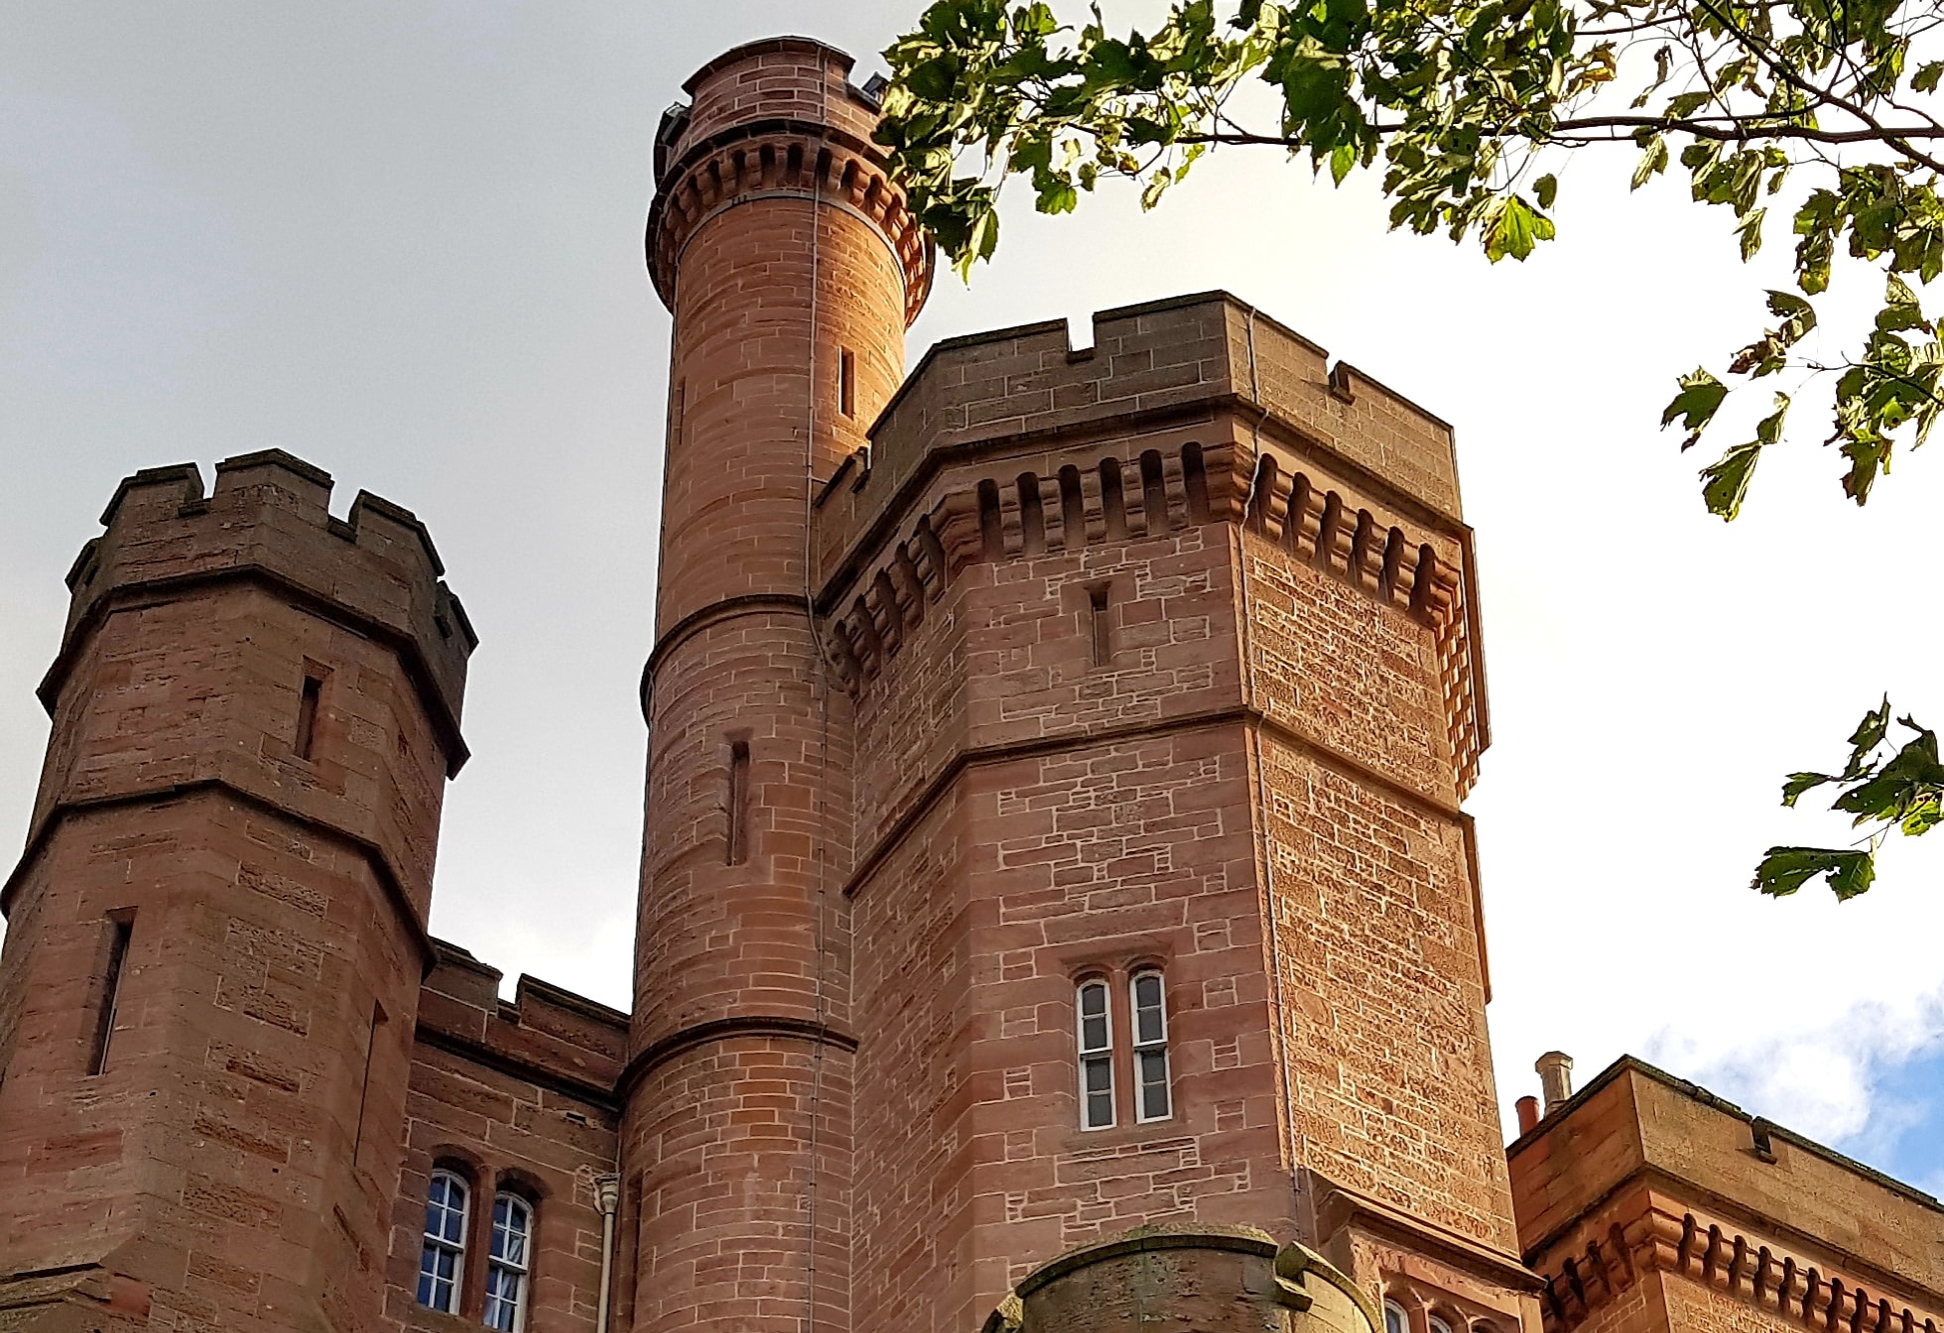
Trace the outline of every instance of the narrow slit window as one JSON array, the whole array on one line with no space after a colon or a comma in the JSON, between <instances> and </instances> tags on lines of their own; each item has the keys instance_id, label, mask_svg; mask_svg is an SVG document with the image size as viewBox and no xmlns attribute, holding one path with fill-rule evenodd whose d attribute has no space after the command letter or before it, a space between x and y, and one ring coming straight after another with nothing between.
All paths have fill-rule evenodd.
<instances>
[{"instance_id":1,"label":"narrow slit window","mask_svg":"<svg viewBox=\"0 0 1944 1333\"><path fill-rule=\"evenodd\" d=\"M1079 1072L1082 1129L1093 1130L1112 1127L1116 1121L1109 990L1105 980L1093 979L1081 983L1077 989Z\"/></svg>"},{"instance_id":2,"label":"narrow slit window","mask_svg":"<svg viewBox=\"0 0 1944 1333\"><path fill-rule=\"evenodd\" d=\"M839 403L842 414L848 418L854 418L856 414L856 394L855 355L849 348L842 348L839 353Z\"/></svg>"},{"instance_id":3,"label":"narrow slit window","mask_svg":"<svg viewBox=\"0 0 1944 1333\"><path fill-rule=\"evenodd\" d=\"M521 1333L526 1309L533 1213L530 1204L515 1195L501 1192L495 1199L483 1323L488 1327L507 1333Z\"/></svg>"},{"instance_id":4,"label":"narrow slit window","mask_svg":"<svg viewBox=\"0 0 1944 1333\"><path fill-rule=\"evenodd\" d=\"M105 1072L113 1037L127 952L132 932L132 915L110 918L111 929L97 1008L96 1026L88 1071L90 1076L98 1076Z\"/></svg>"},{"instance_id":5,"label":"narrow slit window","mask_svg":"<svg viewBox=\"0 0 1944 1333\"><path fill-rule=\"evenodd\" d=\"M749 747L747 741L734 741L730 749L726 864L741 865L748 859L750 779L749 768Z\"/></svg>"},{"instance_id":6,"label":"narrow slit window","mask_svg":"<svg viewBox=\"0 0 1944 1333\"><path fill-rule=\"evenodd\" d=\"M293 751L297 758L306 760L311 759L315 741L317 720L324 680L321 673L308 670L303 677Z\"/></svg>"},{"instance_id":7,"label":"narrow slit window","mask_svg":"<svg viewBox=\"0 0 1944 1333\"><path fill-rule=\"evenodd\" d=\"M1103 583L1088 588L1089 606L1088 628L1090 639L1090 658L1092 666L1103 667L1111 664L1113 652L1110 611L1110 586Z\"/></svg>"},{"instance_id":8,"label":"narrow slit window","mask_svg":"<svg viewBox=\"0 0 1944 1333\"><path fill-rule=\"evenodd\" d=\"M388 1019L381 1004L374 1002L367 1044L367 1049L354 1143L353 1163L360 1163L370 1089L372 1069L381 1030Z\"/></svg>"},{"instance_id":9,"label":"narrow slit window","mask_svg":"<svg viewBox=\"0 0 1944 1333\"><path fill-rule=\"evenodd\" d=\"M460 1291L463 1277L469 1189L465 1181L449 1169L436 1169L432 1174L428 1191L417 1299L421 1306L448 1314L458 1314Z\"/></svg>"},{"instance_id":10,"label":"narrow slit window","mask_svg":"<svg viewBox=\"0 0 1944 1333\"><path fill-rule=\"evenodd\" d=\"M1142 1123L1167 1119L1172 1115L1167 1029L1163 977L1159 971L1150 970L1136 974L1130 984L1137 1108L1137 1121Z\"/></svg>"}]
</instances>

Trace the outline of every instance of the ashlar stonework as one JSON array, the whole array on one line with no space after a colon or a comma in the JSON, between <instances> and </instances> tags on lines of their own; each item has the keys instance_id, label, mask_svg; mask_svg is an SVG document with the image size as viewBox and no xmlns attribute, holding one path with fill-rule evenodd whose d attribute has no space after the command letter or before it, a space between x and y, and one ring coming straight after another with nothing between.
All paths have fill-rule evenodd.
<instances>
[{"instance_id":1,"label":"ashlar stonework","mask_svg":"<svg viewBox=\"0 0 1944 1333\"><path fill-rule=\"evenodd\" d=\"M209 494L193 464L128 477L68 577L74 609L40 694L54 722L25 852L0 895L0 1330L526 1330L530 1333L1562 1333L1575 1328L1935 1333L1944 1307L1944 1216L1936 1202L1629 1060L1502 1145L1485 1018L1490 989L1472 823L1461 807L1489 740L1471 532L1462 519L1451 427L1249 305L1219 291L1099 313L1083 347L1057 322L947 340L906 374L903 339L933 280L933 253L871 140L877 106L835 50L793 37L736 48L697 72L658 132L647 265L674 318L656 637L640 696L650 733L633 1010L623 1014L524 976L507 1001L498 972L425 932L443 787L466 760L461 704L474 635L422 524L369 494L333 519L328 474L274 450L220 462Z\"/></svg>"}]
</instances>

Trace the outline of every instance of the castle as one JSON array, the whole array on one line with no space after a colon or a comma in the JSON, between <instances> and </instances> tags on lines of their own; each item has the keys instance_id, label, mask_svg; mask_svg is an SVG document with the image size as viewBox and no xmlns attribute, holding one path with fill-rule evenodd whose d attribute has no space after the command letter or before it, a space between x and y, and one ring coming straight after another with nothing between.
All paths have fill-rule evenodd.
<instances>
[{"instance_id":1,"label":"castle","mask_svg":"<svg viewBox=\"0 0 1944 1333\"><path fill-rule=\"evenodd\" d=\"M1489 738L1471 550L1447 424L1232 296L1212 293L1097 314L1087 348L1054 322L941 342L907 375L903 334L927 296L934 257L870 140L877 110L841 53L799 38L741 46L699 70L658 134L646 259L674 319L656 638L640 690L650 744L632 1013L524 977L506 1002L497 972L425 931L443 786L467 759L461 708L473 633L422 524L367 493L334 518L327 473L274 450L220 462L208 494L193 464L129 476L68 575L73 610L40 693L54 723L26 848L0 895L0 1333L501 1329L543 1333L1519 1333L1797 1330L1934 1333L1944 1321L1944 1213L1937 1201L1630 1059L1573 1093L1564 1056L1543 1059L1547 1104L1521 1103L1521 1137L1503 1146L1485 1024L1489 979L1466 794Z\"/></svg>"}]
</instances>

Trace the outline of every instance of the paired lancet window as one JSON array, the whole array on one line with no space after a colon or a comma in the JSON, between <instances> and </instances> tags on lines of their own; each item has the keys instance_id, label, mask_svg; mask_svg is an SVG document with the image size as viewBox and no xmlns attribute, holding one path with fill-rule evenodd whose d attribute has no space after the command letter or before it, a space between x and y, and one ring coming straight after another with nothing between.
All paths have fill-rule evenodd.
<instances>
[{"instance_id":1,"label":"paired lancet window","mask_svg":"<svg viewBox=\"0 0 1944 1333\"><path fill-rule=\"evenodd\" d=\"M496 1197L488 1274L484 1324L505 1333L520 1333L526 1305L532 1214L529 1204L513 1195L503 1193Z\"/></svg>"},{"instance_id":2,"label":"paired lancet window","mask_svg":"<svg viewBox=\"0 0 1944 1333\"><path fill-rule=\"evenodd\" d=\"M1156 968L1142 968L1129 978L1126 989L1130 1039L1125 1048L1130 1060L1134 1114L1136 1124L1170 1119L1173 1112L1164 975ZM1105 977L1088 977L1076 985L1077 1042L1081 1127L1086 1130L1107 1129L1118 1123L1120 1051L1115 1040L1114 989Z\"/></svg>"},{"instance_id":3,"label":"paired lancet window","mask_svg":"<svg viewBox=\"0 0 1944 1333\"><path fill-rule=\"evenodd\" d=\"M427 1308L450 1314L458 1311L458 1296L463 1278L469 1197L468 1185L450 1170L434 1170L429 1186L417 1302Z\"/></svg>"},{"instance_id":4,"label":"paired lancet window","mask_svg":"<svg viewBox=\"0 0 1944 1333\"><path fill-rule=\"evenodd\" d=\"M417 1299L421 1306L447 1314L459 1315L464 1288L470 1219L470 1189L466 1180L453 1170L440 1168L433 1171L428 1191ZM494 1196L482 1323L503 1333L521 1333L528 1305L533 1228L533 1206L517 1195L503 1191Z\"/></svg>"}]
</instances>

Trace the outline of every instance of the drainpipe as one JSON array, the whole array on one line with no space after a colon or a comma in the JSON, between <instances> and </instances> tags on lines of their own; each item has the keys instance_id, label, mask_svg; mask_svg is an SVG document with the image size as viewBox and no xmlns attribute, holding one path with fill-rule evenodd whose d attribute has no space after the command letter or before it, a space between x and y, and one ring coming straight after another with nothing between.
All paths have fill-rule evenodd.
<instances>
[{"instance_id":1,"label":"drainpipe","mask_svg":"<svg viewBox=\"0 0 1944 1333\"><path fill-rule=\"evenodd\" d=\"M608 1333L612 1266L615 1236L615 1223L620 1193L620 1178L615 1175L604 1175L596 1181L597 1199L602 1215L602 1250L596 1333Z\"/></svg>"}]
</instances>

